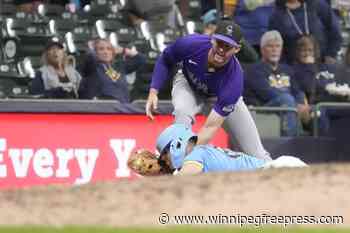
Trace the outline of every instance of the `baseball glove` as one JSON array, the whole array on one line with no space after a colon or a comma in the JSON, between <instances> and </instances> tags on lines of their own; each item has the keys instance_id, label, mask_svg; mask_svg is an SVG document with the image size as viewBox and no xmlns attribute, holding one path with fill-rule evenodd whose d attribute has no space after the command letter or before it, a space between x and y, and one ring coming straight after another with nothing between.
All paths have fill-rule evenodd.
<instances>
[{"instance_id":1,"label":"baseball glove","mask_svg":"<svg viewBox=\"0 0 350 233\"><path fill-rule=\"evenodd\" d=\"M140 149L140 150L133 151L129 157L128 162L128 167L133 171L143 176L156 176L160 175L171 174L172 173L171 169L170 169L158 160L157 156L153 153L144 149Z\"/></svg>"}]
</instances>

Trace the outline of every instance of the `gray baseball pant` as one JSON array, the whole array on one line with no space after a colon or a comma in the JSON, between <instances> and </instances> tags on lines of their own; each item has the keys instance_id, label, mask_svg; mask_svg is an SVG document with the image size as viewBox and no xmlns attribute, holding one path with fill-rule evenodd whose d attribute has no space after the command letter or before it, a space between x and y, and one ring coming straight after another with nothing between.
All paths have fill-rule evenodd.
<instances>
[{"instance_id":1,"label":"gray baseball pant","mask_svg":"<svg viewBox=\"0 0 350 233\"><path fill-rule=\"evenodd\" d=\"M235 106L235 110L227 116L224 122L224 128L229 135L233 137L235 141L239 144L241 150L249 155L253 155L259 158L267 160L271 160L269 153L263 148L257 128L253 119L247 107L244 102L241 96ZM174 78L172 92L172 103L174 107L175 123L183 123L189 125L193 124L195 120L195 115L202 110L207 114L210 112L209 105L210 107L210 100L208 97L202 96L194 92L186 79L182 73L177 73Z\"/></svg>"}]
</instances>

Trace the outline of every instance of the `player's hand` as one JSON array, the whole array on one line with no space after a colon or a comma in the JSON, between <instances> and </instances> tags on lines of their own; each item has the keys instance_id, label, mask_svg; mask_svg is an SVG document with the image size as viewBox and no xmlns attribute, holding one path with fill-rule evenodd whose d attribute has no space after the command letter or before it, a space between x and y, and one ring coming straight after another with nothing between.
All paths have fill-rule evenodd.
<instances>
[{"instance_id":1,"label":"player's hand","mask_svg":"<svg viewBox=\"0 0 350 233\"><path fill-rule=\"evenodd\" d=\"M146 115L152 120L154 120L153 112L156 110L157 110L158 100L158 91L155 89L151 88L149 92L149 94L146 105Z\"/></svg>"},{"instance_id":2,"label":"player's hand","mask_svg":"<svg viewBox=\"0 0 350 233\"><path fill-rule=\"evenodd\" d=\"M307 104L298 104L297 106L298 114L300 118L303 123L308 123L311 119L311 107Z\"/></svg>"}]
</instances>

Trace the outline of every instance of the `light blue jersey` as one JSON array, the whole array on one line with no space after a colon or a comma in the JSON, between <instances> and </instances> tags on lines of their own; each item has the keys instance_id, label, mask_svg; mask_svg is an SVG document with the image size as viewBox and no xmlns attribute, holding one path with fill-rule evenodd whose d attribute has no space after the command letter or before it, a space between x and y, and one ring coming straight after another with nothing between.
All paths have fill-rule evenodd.
<instances>
[{"instance_id":1,"label":"light blue jersey","mask_svg":"<svg viewBox=\"0 0 350 233\"><path fill-rule=\"evenodd\" d=\"M203 173L210 172L238 171L255 170L262 167L267 161L239 152L235 152L230 150L218 148L211 145L199 145L194 147L191 153L186 156L184 160L184 164L192 163L193 164L201 167Z\"/></svg>"}]
</instances>

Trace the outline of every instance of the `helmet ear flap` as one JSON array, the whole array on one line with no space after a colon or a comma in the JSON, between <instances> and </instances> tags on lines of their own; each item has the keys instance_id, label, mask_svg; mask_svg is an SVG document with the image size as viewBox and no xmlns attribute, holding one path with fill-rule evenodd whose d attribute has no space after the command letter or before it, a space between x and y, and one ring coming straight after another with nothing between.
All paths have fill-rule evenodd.
<instances>
[{"instance_id":1,"label":"helmet ear flap","mask_svg":"<svg viewBox=\"0 0 350 233\"><path fill-rule=\"evenodd\" d=\"M178 140L173 140L170 145L169 152L170 152L172 165L175 169L178 169L182 167L183 162L185 155L185 148L183 140L180 138L176 139Z\"/></svg>"}]
</instances>

